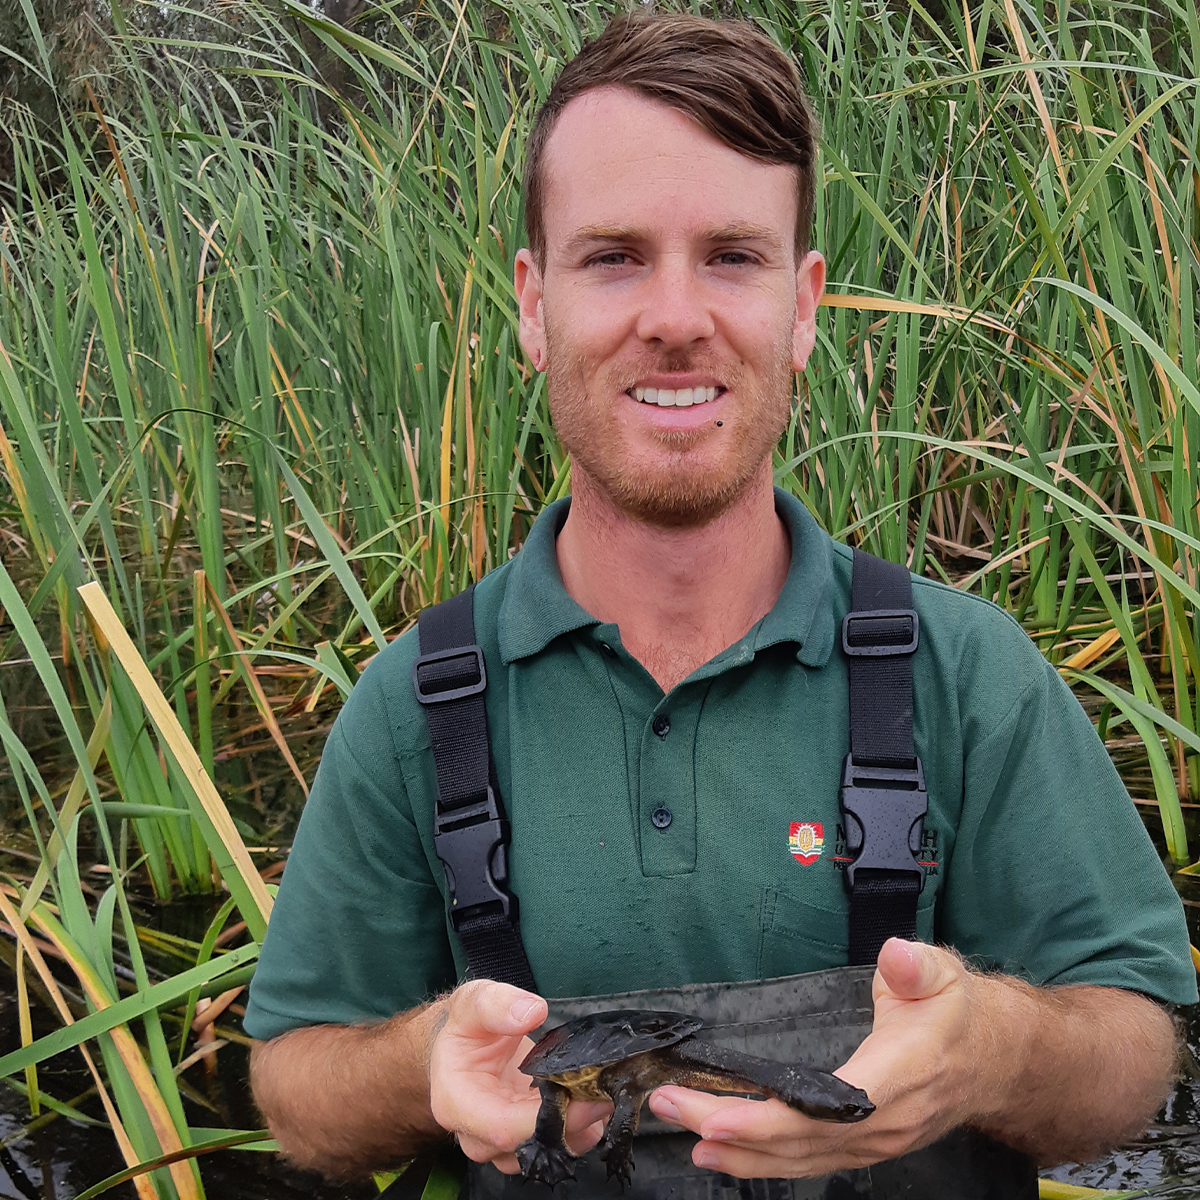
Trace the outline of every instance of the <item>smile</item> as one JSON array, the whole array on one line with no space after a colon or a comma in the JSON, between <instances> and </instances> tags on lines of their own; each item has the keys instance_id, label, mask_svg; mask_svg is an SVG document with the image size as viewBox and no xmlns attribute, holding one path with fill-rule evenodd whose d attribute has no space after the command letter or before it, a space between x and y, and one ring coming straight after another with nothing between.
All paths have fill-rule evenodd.
<instances>
[{"instance_id":1,"label":"smile","mask_svg":"<svg viewBox=\"0 0 1200 1200\"><path fill-rule=\"evenodd\" d=\"M651 387L634 387L629 393L640 403L652 404L661 407L688 407L712 401L726 390L722 387L703 387L672 389L658 389Z\"/></svg>"}]
</instances>

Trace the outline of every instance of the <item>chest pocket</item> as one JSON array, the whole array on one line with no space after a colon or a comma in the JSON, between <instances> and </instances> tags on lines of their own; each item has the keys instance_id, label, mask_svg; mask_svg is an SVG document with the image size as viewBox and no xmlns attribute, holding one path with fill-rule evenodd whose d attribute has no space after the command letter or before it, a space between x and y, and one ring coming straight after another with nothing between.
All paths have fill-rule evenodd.
<instances>
[{"instance_id":1,"label":"chest pocket","mask_svg":"<svg viewBox=\"0 0 1200 1200\"><path fill-rule=\"evenodd\" d=\"M764 978L842 967L848 963L849 921L848 899L836 907L824 907L768 886L762 890L757 968L757 977ZM916 913L916 932L919 940L932 943L934 939L938 878L930 875L919 898Z\"/></svg>"}]
</instances>

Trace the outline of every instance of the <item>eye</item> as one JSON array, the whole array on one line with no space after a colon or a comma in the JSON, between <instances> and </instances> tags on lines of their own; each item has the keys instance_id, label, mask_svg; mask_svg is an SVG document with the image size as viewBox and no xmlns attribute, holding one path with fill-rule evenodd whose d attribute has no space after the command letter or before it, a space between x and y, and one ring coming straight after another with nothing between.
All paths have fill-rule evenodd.
<instances>
[{"instance_id":1,"label":"eye","mask_svg":"<svg viewBox=\"0 0 1200 1200\"><path fill-rule=\"evenodd\" d=\"M753 255L748 251L737 249L732 249L719 252L713 260L717 265L728 266L740 266L752 264L755 260Z\"/></svg>"},{"instance_id":2,"label":"eye","mask_svg":"<svg viewBox=\"0 0 1200 1200\"><path fill-rule=\"evenodd\" d=\"M612 267L619 267L627 265L631 260L631 256L624 250L607 250L590 258L587 265L591 266Z\"/></svg>"}]
</instances>

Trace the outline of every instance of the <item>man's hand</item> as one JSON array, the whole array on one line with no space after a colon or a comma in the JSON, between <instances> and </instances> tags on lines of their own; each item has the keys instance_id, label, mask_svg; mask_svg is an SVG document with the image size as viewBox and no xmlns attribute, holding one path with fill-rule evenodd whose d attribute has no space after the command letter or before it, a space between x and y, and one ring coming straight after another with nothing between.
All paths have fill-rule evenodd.
<instances>
[{"instance_id":1,"label":"man's hand","mask_svg":"<svg viewBox=\"0 0 1200 1200\"><path fill-rule=\"evenodd\" d=\"M325 1025L302 1028L252 1048L251 1073L255 1098L286 1156L298 1164L336 1178L354 1178L401 1161L448 1134L457 1135L465 1153L475 1161L493 1161L506 1173L518 1170L513 1149L533 1133L540 1095L518 1066L532 1044L526 1035L546 1019L546 1004L540 997L500 983L477 981L462 985L448 996L378 1024L350 1026ZM577 1154L598 1142L609 1105L572 1103L567 1114L567 1145Z\"/></svg>"},{"instance_id":2,"label":"man's hand","mask_svg":"<svg viewBox=\"0 0 1200 1200\"><path fill-rule=\"evenodd\" d=\"M974 1047L971 978L957 957L933 947L891 940L881 954L873 985L875 1028L837 1075L867 1092L877 1109L865 1122L847 1125L813 1120L775 1100L761 1102L714 1096L678 1087L659 1088L650 1099L651 1109L660 1117L680 1123L703 1136L692 1155L696 1164L742 1177L820 1176L845 1167L868 1165L929 1143L965 1120Z\"/></svg>"},{"instance_id":3,"label":"man's hand","mask_svg":"<svg viewBox=\"0 0 1200 1200\"><path fill-rule=\"evenodd\" d=\"M430 1054L430 1106L436 1123L456 1136L464 1153L475 1162L490 1162L509 1175L519 1171L514 1149L532 1134L541 1098L530 1077L517 1069L533 1044L527 1035L547 1019L547 1004L542 998L506 984L480 980L462 985L444 1000L444 1020L435 1035ZM566 1131L568 1148L578 1155L598 1143L610 1105L574 1102L568 1107Z\"/></svg>"},{"instance_id":4,"label":"man's hand","mask_svg":"<svg viewBox=\"0 0 1200 1200\"><path fill-rule=\"evenodd\" d=\"M875 1018L872 1032L837 1075L866 1091L878 1109L866 1121L849 1126L812 1120L774 1100L761 1102L714 1096L674 1086L657 1089L649 1101L653 1112L702 1136L692 1155L697 1165L744 1178L818 1176L838 1170L869 1165L927 1145L959 1125L973 1125L1045 1162L1085 1158L1139 1129L1151 1118L1169 1088L1174 1062L1174 1035L1168 1018L1155 1004L1133 993L1098 986L1037 990L1011 978L972 973L955 954L931 946L892 939L881 952L873 985ZM1100 1075L1107 1075L1110 1086L1094 1086Z\"/></svg>"}]
</instances>

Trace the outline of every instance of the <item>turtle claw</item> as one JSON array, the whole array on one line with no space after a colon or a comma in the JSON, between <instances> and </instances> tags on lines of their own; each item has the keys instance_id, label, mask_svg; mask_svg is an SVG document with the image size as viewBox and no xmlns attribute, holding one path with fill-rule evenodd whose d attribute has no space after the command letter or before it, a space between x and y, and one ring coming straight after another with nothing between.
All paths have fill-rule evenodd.
<instances>
[{"instance_id":1,"label":"turtle claw","mask_svg":"<svg viewBox=\"0 0 1200 1200\"><path fill-rule=\"evenodd\" d=\"M607 1179L617 1178L623 1194L626 1186L632 1186L631 1172L633 1165L631 1152L632 1148L613 1144L601 1147L600 1157L606 1162Z\"/></svg>"},{"instance_id":2,"label":"turtle claw","mask_svg":"<svg viewBox=\"0 0 1200 1200\"><path fill-rule=\"evenodd\" d=\"M523 1178L546 1184L553 1188L563 1181L575 1179L576 1161L564 1145L548 1145L532 1137L517 1147L515 1152Z\"/></svg>"}]
</instances>

